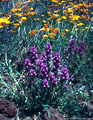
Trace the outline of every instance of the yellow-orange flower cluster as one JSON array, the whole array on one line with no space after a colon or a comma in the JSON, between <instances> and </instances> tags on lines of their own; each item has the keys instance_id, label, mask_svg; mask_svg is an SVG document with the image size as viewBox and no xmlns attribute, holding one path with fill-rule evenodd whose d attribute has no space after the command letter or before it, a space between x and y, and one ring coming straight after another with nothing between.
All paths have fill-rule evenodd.
<instances>
[{"instance_id":1,"label":"yellow-orange flower cluster","mask_svg":"<svg viewBox=\"0 0 93 120\"><path fill-rule=\"evenodd\" d=\"M0 25L5 26L6 26L11 23L10 22L8 19L10 18L0 18Z\"/></svg>"},{"instance_id":2,"label":"yellow-orange flower cluster","mask_svg":"<svg viewBox=\"0 0 93 120\"><path fill-rule=\"evenodd\" d=\"M23 23L27 20L27 17L22 17L21 20Z\"/></svg>"},{"instance_id":3,"label":"yellow-orange flower cluster","mask_svg":"<svg viewBox=\"0 0 93 120\"><path fill-rule=\"evenodd\" d=\"M31 32L29 32L30 36L33 37L35 36L38 30L36 29Z\"/></svg>"}]
</instances>

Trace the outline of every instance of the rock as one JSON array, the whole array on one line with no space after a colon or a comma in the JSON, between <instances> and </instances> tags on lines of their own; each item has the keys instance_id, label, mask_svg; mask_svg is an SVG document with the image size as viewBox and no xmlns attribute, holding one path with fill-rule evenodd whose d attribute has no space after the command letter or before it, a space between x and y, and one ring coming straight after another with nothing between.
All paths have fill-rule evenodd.
<instances>
[{"instance_id":1,"label":"rock","mask_svg":"<svg viewBox=\"0 0 93 120\"><path fill-rule=\"evenodd\" d=\"M15 120L15 118L10 118L6 117L2 114L0 114L0 120Z\"/></svg>"},{"instance_id":2,"label":"rock","mask_svg":"<svg viewBox=\"0 0 93 120\"><path fill-rule=\"evenodd\" d=\"M44 109L41 116L39 116L41 117L37 119L40 120L66 120L62 115L61 113L60 113L55 109L51 107L48 109L50 115L48 117L48 112Z\"/></svg>"},{"instance_id":3,"label":"rock","mask_svg":"<svg viewBox=\"0 0 93 120\"><path fill-rule=\"evenodd\" d=\"M90 99L87 103L87 107L89 111L90 110L93 111L93 101L91 100Z\"/></svg>"},{"instance_id":4,"label":"rock","mask_svg":"<svg viewBox=\"0 0 93 120\"><path fill-rule=\"evenodd\" d=\"M0 113L4 115L5 116L12 118L16 116L17 112L17 109L15 105L11 102L7 100L0 98ZM2 120L3 120L3 119L2 118Z\"/></svg>"}]
</instances>

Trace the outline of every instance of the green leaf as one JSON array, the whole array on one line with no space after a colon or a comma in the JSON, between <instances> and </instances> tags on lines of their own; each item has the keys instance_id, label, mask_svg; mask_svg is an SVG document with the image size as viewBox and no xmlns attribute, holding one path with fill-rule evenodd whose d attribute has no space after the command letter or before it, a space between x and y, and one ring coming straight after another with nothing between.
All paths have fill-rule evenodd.
<instances>
[{"instance_id":1,"label":"green leaf","mask_svg":"<svg viewBox=\"0 0 93 120\"><path fill-rule=\"evenodd\" d=\"M36 96L36 100L38 97L40 96Z\"/></svg>"},{"instance_id":2,"label":"green leaf","mask_svg":"<svg viewBox=\"0 0 93 120\"><path fill-rule=\"evenodd\" d=\"M78 89L82 91L85 89L85 86L82 86L82 87Z\"/></svg>"},{"instance_id":3,"label":"green leaf","mask_svg":"<svg viewBox=\"0 0 93 120\"><path fill-rule=\"evenodd\" d=\"M86 97L88 97L90 96L86 93L82 94Z\"/></svg>"},{"instance_id":4,"label":"green leaf","mask_svg":"<svg viewBox=\"0 0 93 120\"><path fill-rule=\"evenodd\" d=\"M47 108L46 110L48 114L48 119L50 116L50 112Z\"/></svg>"},{"instance_id":5,"label":"green leaf","mask_svg":"<svg viewBox=\"0 0 93 120\"><path fill-rule=\"evenodd\" d=\"M91 93L93 93L93 90L90 90Z\"/></svg>"}]
</instances>

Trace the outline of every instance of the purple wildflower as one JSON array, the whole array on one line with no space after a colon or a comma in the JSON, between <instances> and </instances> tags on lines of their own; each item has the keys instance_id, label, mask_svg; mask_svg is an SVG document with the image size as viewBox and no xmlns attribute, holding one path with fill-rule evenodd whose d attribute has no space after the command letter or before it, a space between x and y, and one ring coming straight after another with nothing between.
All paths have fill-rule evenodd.
<instances>
[{"instance_id":1,"label":"purple wildflower","mask_svg":"<svg viewBox=\"0 0 93 120\"><path fill-rule=\"evenodd\" d=\"M54 75L54 73L50 73L49 77L49 81L50 79L55 86L57 83L57 81Z\"/></svg>"},{"instance_id":2,"label":"purple wildflower","mask_svg":"<svg viewBox=\"0 0 93 120\"><path fill-rule=\"evenodd\" d=\"M74 52L78 53L79 51L79 47L77 46L74 47Z\"/></svg>"},{"instance_id":3,"label":"purple wildflower","mask_svg":"<svg viewBox=\"0 0 93 120\"><path fill-rule=\"evenodd\" d=\"M27 71L28 70L29 70L31 66L31 63L29 59L25 59L24 65Z\"/></svg>"},{"instance_id":4,"label":"purple wildflower","mask_svg":"<svg viewBox=\"0 0 93 120\"><path fill-rule=\"evenodd\" d=\"M41 52L40 57L41 60L45 60L46 58L46 52L42 51L44 52Z\"/></svg>"},{"instance_id":5,"label":"purple wildflower","mask_svg":"<svg viewBox=\"0 0 93 120\"><path fill-rule=\"evenodd\" d=\"M82 56L84 56L84 52L82 48L79 48L79 54Z\"/></svg>"},{"instance_id":6,"label":"purple wildflower","mask_svg":"<svg viewBox=\"0 0 93 120\"><path fill-rule=\"evenodd\" d=\"M58 75L58 79L60 76L62 80L66 80L69 79L69 75L68 70L66 64L63 68L61 73L59 74Z\"/></svg>"},{"instance_id":7,"label":"purple wildflower","mask_svg":"<svg viewBox=\"0 0 93 120\"><path fill-rule=\"evenodd\" d=\"M52 82L54 85L57 85L57 80L58 79L54 78L53 77Z\"/></svg>"},{"instance_id":8,"label":"purple wildflower","mask_svg":"<svg viewBox=\"0 0 93 120\"><path fill-rule=\"evenodd\" d=\"M58 72L58 70L61 66L60 67L61 60L60 53L56 52L54 56L53 63L53 70L57 70Z\"/></svg>"},{"instance_id":9,"label":"purple wildflower","mask_svg":"<svg viewBox=\"0 0 93 120\"><path fill-rule=\"evenodd\" d=\"M75 46L75 39L72 39L70 42L70 46L73 47Z\"/></svg>"},{"instance_id":10,"label":"purple wildflower","mask_svg":"<svg viewBox=\"0 0 93 120\"><path fill-rule=\"evenodd\" d=\"M37 75L35 70L33 69L30 70L30 74L33 78L34 77Z\"/></svg>"},{"instance_id":11,"label":"purple wildflower","mask_svg":"<svg viewBox=\"0 0 93 120\"><path fill-rule=\"evenodd\" d=\"M50 73L49 78L49 80L53 80L55 78L54 73Z\"/></svg>"},{"instance_id":12,"label":"purple wildflower","mask_svg":"<svg viewBox=\"0 0 93 120\"><path fill-rule=\"evenodd\" d=\"M44 60L40 59L36 61L37 68L40 69L41 68L43 64L43 61Z\"/></svg>"},{"instance_id":13,"label":"purple wildflower","mask_svg":"<svg viewBox=\"0 0 93 120\"><path fill-rule=\"evenodd\" d=\"M43 87L45 88L49 88L48 80L46 79L44 79L43 82Z\"/></svg>"},{"instance_id":14,"label":"purple wildflower","mask_svg":"<svg viewBox=\"0 0 93 120\"><path fill-rule=\"evenodd\" d=\"M85 50L85 42L83 40L81 43L81 49L84 50Z\"/></svg>"},{"instance_id":15,"label":"purple wildflower","mask_svg":"<svg viewBox=\"0 0 93 120\"><path fill-rule=\"evenodd\" d=\"M34 46L33 46L30 51L30 57L31 63L34 63L38 57L37 50Z\"/></svg>"},{"instance_id":16,"label":"purple wildflower","mask_svg":"<svg viewBox=\"0 0 93 120\"><path fill-rule=\"evenodd\" d=\"M48 68L46 64L43 64L40 71L40 76L44 78L44 77L48 77Z\"/></svg>"},{"instance_id":17,"label":"purple wildflower","mask_svg":"<svg viewBox=\"0 0 93 120\"><path fill-rule=\"evenodd\" d=\"M52 57L52 46L49 42L46 46L45 50L46 54L46 55L48 59Z\"/></svg>"}]
</instances>

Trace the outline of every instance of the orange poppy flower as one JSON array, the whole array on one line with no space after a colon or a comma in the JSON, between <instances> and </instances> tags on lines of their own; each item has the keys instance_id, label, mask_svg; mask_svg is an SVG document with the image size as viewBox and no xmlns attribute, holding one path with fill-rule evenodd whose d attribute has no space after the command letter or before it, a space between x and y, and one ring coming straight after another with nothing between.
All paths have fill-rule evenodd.
<instances>
[{"instance_id":1,"label":"orange poppy flower","mask_svg":"<svg viewBox=\"0 0 93 120\"><path fill-rule=\"evenodd\" d=\"M54 29L56 28L52 27L51 26L50 31L54 31Z\"/></svg>"},{"instance_id":2,"label":"orange poppy flower","mask_svg":"<svg viewBox=\"0 0 93 120\"><path fill-rule=\"evenodd\" d=\"M2 15L2 12L0 12L0 15Z\"/></svg>"},{"instance_id":3,"label":"orange poppy flower","mask_svg":"<svg viewBox=\"0 0 93 120\"><path fill-rule=\"evenodd\" d=\"M47 35L46 35L41 36L45 39L49 36Z\"/></svg>"},{"instance_id":4,"label":"orange poppy flower","mask_svg":"<svg viewBox=\"0 0 93 120\"><path fill-rule=\"evenodd\" d=\"M15 23L14 26L17 28L19 28L20 24L19 23Z\"/></svg>"},{"instance_id":5,"label":"orange poppy flower","mask_svg":"<svg viewBox=\"0 0 93 120\"><path fill-rule=\"evenodd\" d=\"M55 39L55 37L53 35L49 37L53 38L51 39Z\"/></svg>"},{"instance_id":6,"label":"orange poppy flower","mask_svg":"<svg viewBox=\"0 0 93 120\"><path fill-rule=\"evenodd\" d=\"M2 18L0 18L0 25L5 26L6 26L11 23L10 22L8 19L9 18L4 17Z\"/></svg>"},{"instance_id":7,"label":"orange poppy flower","mask_svg":"<svg viewBox=\"0 0 93 120\"><path fill-rule=\"evenodd\" d=\"M3 28L2 24L1 26L0 24L0 29Z\"/></svg>"},{"instance_id":8,"label":"orange poppy flower","mask_svg":"<svg viewBox=\"0 0 93 120\"><path fill-rule=\"evenodd\" d=\"M21 20L23 23L27 20L27 17L22 17Z\"/></svg>"},{"instance_id":9,"label":"orange poppy flower","mask_svg":"<svg viewBox=\"0 0 93 120\"><path fill-rule=\"evenodd\" d=\"M40 29L42 31L40 32L45 32L46 29L44 27Z\"/></svg>"},{"instance_id":10,"label":"orange poppy flower","mask_svg":"<svg viewBox=\"0 0 93 120\"><path fill-rule=\"evenodd\" d=\"M57 29L56 27L53 32L55 33L53 34L57 34L59 31L58 27Z\"/></svg>"},{"instance_id":11,"label":"orange poppy flower","mask_svg":"<svg viewBox=\"0 0 93 120\"><path fill-rule=\"evenodd\" d=\"M67 32L71 31L69 29L65 29L65 32L69 33Z\"/></svg>"},{"instance_id":12,"label":"orange poppy flower","mask_svg":"<svg viewBox=\"0 0 93 120\"><path fill-rule=\"evenodd\" d=\"M67 19L67 17L65 16L60 17L63 19Z\"/></svg>"},{"instance_id":13,"label":"orange poppy flower","mask_svg":"<svg viewBox=\"0 0 93 120\"><path fill-rule=\"evenodd\" d=\"M51 15L53 13L50 11L49 10L48 15Z\"/></svg>"},{"instance_id":14,"label":"orange poppy flower","mask_svg":"<svg viewBox=\"0 0 93 120\"><path fill-rule=\"evenodd\" d=\"M44 25L47 29L49 26L49 24L44 24Z\"/></svg>"},{"instance_id":15,"label":"orange poppy flower","mask_svg":"<svg viewBox=\"0 0 93 120\"><path fill-rule=\"evenodd\" d=\"M30 36L33 37L35 36L38 30L34 29L36 30L34 30L31 32L29 32Z\"/></svg>"}]
</instances>

